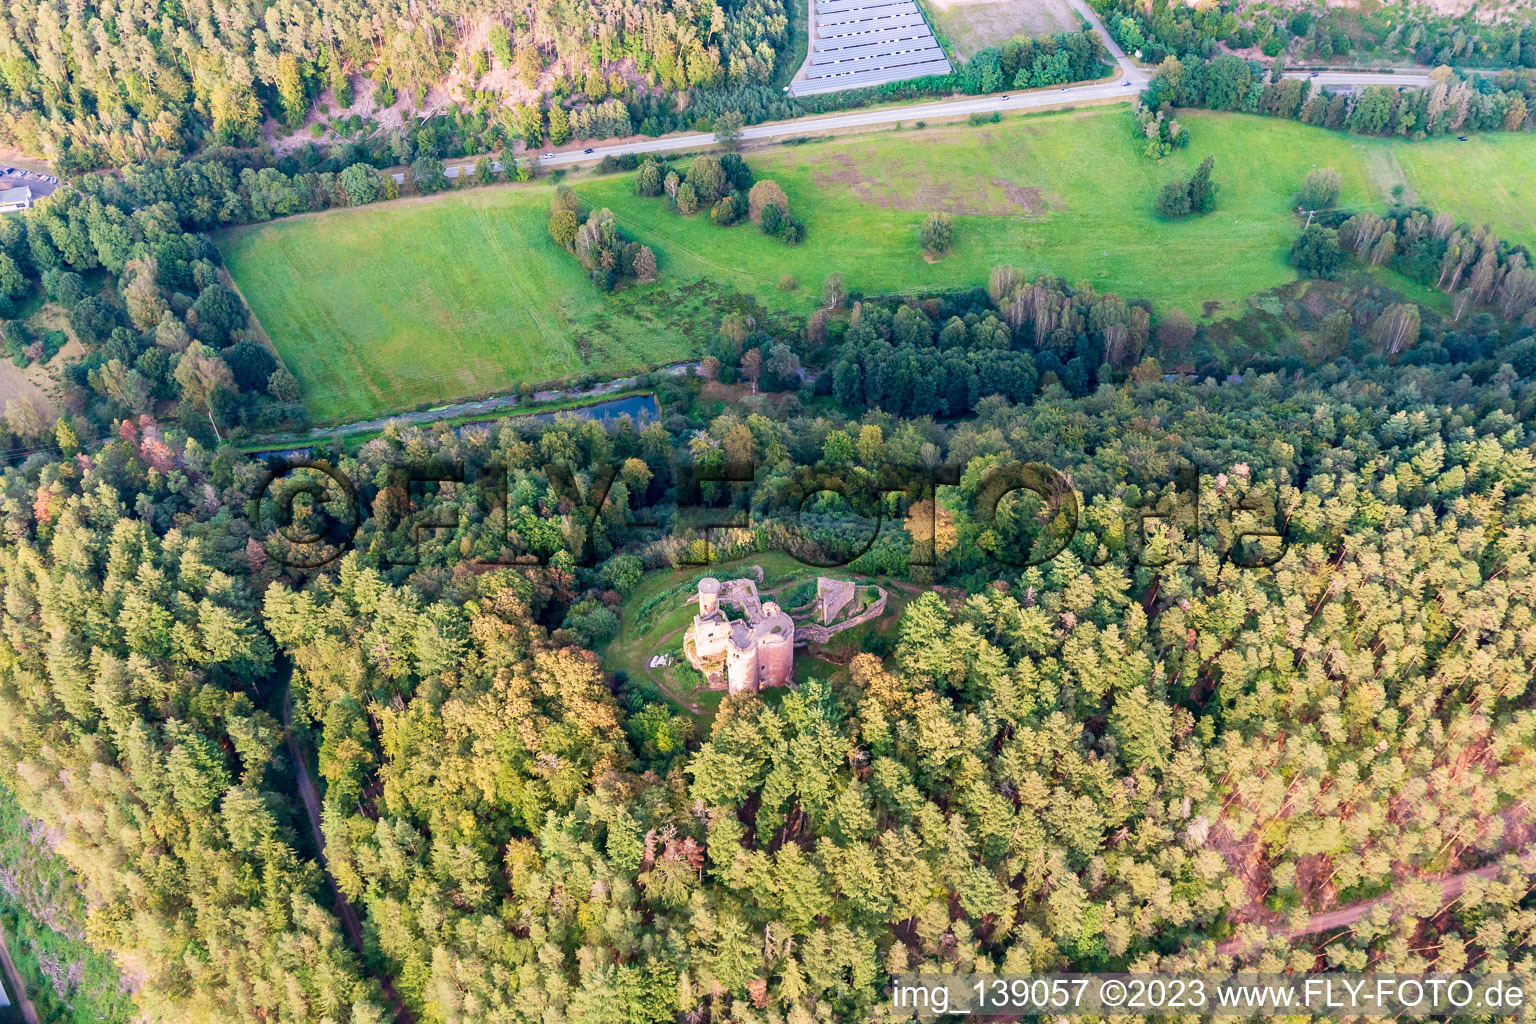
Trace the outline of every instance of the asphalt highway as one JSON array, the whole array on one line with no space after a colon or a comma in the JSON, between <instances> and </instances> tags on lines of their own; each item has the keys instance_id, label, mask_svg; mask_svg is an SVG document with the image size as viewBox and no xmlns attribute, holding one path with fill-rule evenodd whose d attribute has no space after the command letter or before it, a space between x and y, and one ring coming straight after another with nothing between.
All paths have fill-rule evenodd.
<instances>
[{"instance_id":1,"label":"asphalt highway","mask_svg":"<svg viewBox=\"0 0 1536 1024\"><path fill-rule=\"evenodd\" d=\"M1151 71L1137 66L1122 56L1117 61L1119 68L1114 80L1063 87L1007 93L810 117L746 127L741 134L744 142L821 136L849 129L985 114L1051 109L1091 102L1130 101L1151 78ZM706 149L716 145L714 134L694 133L546 154L539 159L542 167L550 168L594 162L607 156ZM1287 77L1310 78L1315 86L1424 86L1429 80L1428 72L1420 70L1391 73L1345 71L1289 72Z\"/></svg>"}]
</instances>

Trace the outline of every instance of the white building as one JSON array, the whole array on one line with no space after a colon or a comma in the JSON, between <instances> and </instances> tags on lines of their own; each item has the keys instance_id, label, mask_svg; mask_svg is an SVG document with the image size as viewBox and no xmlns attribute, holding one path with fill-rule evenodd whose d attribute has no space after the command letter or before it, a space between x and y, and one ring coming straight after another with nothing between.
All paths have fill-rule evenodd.
<instances>
[{"instance_id":1,"label":"white building","mask_svg":"<svg viewBox=\"0 0 1536 1024\"><path fill-rule=\"evenodd\" d=\"M33 199L32 192L29 186L22 185L6 189L0 191L0 213L18 212L30 208Z\"/></svg>"}]
</instances>

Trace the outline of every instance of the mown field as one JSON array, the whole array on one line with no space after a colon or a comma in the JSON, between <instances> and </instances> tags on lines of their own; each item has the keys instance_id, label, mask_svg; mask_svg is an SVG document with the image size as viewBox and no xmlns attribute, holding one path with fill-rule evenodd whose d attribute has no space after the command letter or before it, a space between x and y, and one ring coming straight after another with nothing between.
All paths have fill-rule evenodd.
<instances>
[{"instance_id":1,"label":"mown field","mask_svg":"<svg viewBox=\"0 0 1536 1024\"><path fill-rule=\"evenodd\" d=\"M1290 200L1303 175L1315 166L1339 169L1346 183L1340 205L1354 208L1385 207L1400 176L1419 200L1492 225L1513 239L1535 242L1536 140L1528 135L1415 143L1357 138L1275 119L1204 113L1187 115L1195 141L1159 165L1140 156L1131 140L1125 108L1104 108L982 126L959 125L778 149L750 155L758 175L779 180L809 232L806 244L793 250L743 229L720 230L701 217L682 220L658 202L632 198L626 180L594 179L576 189L591 203L611 206L626 226L665 248L679 272L710 274L727 257L743 286L772 303L780 275L791 272L813 293L828 270L840 270L853 288L876 292L981 284L995 265L1012 262L1032 273L1044 271L1195 312L1209 299L1227 303L1292 278L1284 256L1297 230ZM1174 222L1160 221L1150 212L1157 189L1170 178L1187 174L1205 155L1213 155L1221 194L1215 214ZM915 240L918 223L935 208L956 214L956 248L938 263L926 262ZM815 297L807 293L794 300L808 309Z\"/></svg>"},{"instance_id":2,"label":"mown field","mask_svg":"<svg viewBox=\"0 0 1536 1024\"><path fill-rule=\"evenodd\" d=\"M237 285L302 388L304 400L316 421L354 420L419 405L592 372L608 377L684 357L701 343L703 326L719 323L718 289L674 279L610 301L593 287L576 261L549 241L546 229L547 189L487 189L353 210L341 210L227 231L219 243Z\"/></svg>"},{"instance_id":3,"label":"mown field","mask_svg":"<svg viewBox=\"0 0 1536 1024\"><path fill-rule=\"evenodd\" d=\"M1298 228L1289 208L1295 187L1311 167L1335 167L1345 178L1342 206L1382 208L1400 185L1404 196L1493 227L1514 242L1536 243L1536 137L1519 135L1415 143L1350 137L1276 119L1191 112L1192 146L1159 164L1140 156L1123 106L972 125L954 125L749 152L756 174L779 181L809 232L804 245L789 248L744 226L722 230L702 215L682 219L660 200L634 197L629 175L571 180L587 204L610 207L625 230L655 248L663 277L660 283L607 297L591 288L572 258L548 241L544 226L550 184L496 188L305 217L229 232L221 242L235 280L304 389L307 403L319 419L351 418L588 371L608 375L694 353L734 295L751 294L770 308L803 312L815 307L824 275L841 271L850 288L872 294L984 284L992 267L1005 262L1198 313L1207 301L1231 304L1294 277L1284 255ZM1152 200L1163 181L1189 172L1207 154L1215 156L1220 207L1210 216L1169 223L1152 216ZM915 241L918 223L933 209L956 215L956 246L946 258L930 264ZM785 274L801 283L792 293L778 287Z\"/></svg>"},{"instance_id":4,"label":"mown field","mask_svg":"<svg viewBox=\"0 0 1536 1024\"><path fill-rule=\"evenodd\" d=\"M927 0L923 7L936 31L943 35L961 57L969 57L984 46L1000 46L1016 34L1035 36L1077 31L1083 21L1067 0Z\"/></svg>"}]
</instances>

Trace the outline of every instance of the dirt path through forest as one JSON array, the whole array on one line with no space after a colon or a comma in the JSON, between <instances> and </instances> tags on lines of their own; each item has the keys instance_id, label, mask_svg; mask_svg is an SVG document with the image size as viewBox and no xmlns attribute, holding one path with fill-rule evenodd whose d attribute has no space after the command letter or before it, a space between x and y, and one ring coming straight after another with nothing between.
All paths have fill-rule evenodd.
<instances>
[{"instance_id":1,"label":"dirt path through forest","mask_svg":"<svg viewBox=\"0 0 1536 1024\"><path fill-rule=\"evenodd\" d=\"M291 683L284 697L283 723L288 751L293 762L299 792L305 808L320 863L335 899L335 909L352 944L360 959L364 960L364 967L380 986L392 1007L397 1024L414 1024L415 1019L400 997L390 979L374 972L367 966L360 916L356 909L342 893L329 869L324 852L324 839L321 823L321 804L307 768L307 760L291 729Z\"/></svg>"},{"instance_id":2,"label":"dirt path through forest","mask_svg":"<svg viewBox=\"0 0 1536 1024\"><path fill-rule=\"evenodd\" d=\"M1294 939L1352 925L1379 905L1389 902L1393 897L1389 894L1313 915L1302 925L1284 932L1287 939ZM1426 881L1438 881L1441 887L1440 911L1459 899L1468 882L1475 878L1493 878L1498 872L1502 864L1495 863L1453 875ZM1245 948L1240 940L1232 939L1218 945L1218 952L1228 955L1240 952Z\"/></svg>"},{"instance_id":3,"label":"dirt path through forest","mask_svg":"<svg viewBox=\"0 0 1536 1024\"><path fill-rule=\"evenodd\" d=\"M19 1010L26 1024L40 1024L36 1009L27 997L19 974L10 956L3 932L0 932L0 967L3 967L7 992L13 1003Z\"/></svg>"}]
</instances>

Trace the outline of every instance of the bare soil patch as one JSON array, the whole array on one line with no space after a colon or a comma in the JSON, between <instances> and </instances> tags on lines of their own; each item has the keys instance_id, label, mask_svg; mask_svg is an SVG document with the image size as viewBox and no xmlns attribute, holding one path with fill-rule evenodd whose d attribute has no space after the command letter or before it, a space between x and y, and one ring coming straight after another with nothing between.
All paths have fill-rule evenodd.
<instances>
[{"instance_id":1,"label":"bare soil patch","mask_svg":"<svg viewBox=\"0 0 1536 1024\"><path fill-rule=\"evenodd\" d=\"M1012 204L1023 209L1028 213L1035 214L1043 212L1050 207L1044 200L1039 189L1031 186L1020 186L1002 179L993 179L992 184L1003 189L1004 193Z\"/></svg>"},{"instance_id":2,"label":"bare soil patch","mask_svg":"<svg viewBox=\"0 0 1536 1024\"><path fill-rule=\"evenodd\" d=\"M864 203L907 212L940 211L959 216L1006 216L1019 214L1036 215L1052 208L1039 188L993 178L988 184L992 187L968 185L954 181L931 181L913 182L907 192L894 187L902 182L884 184L867 177L847 152L829 153L829 159L814 172L815 182L823 187L838 185L847 187Z\"/></svg>"}]
</instances>

